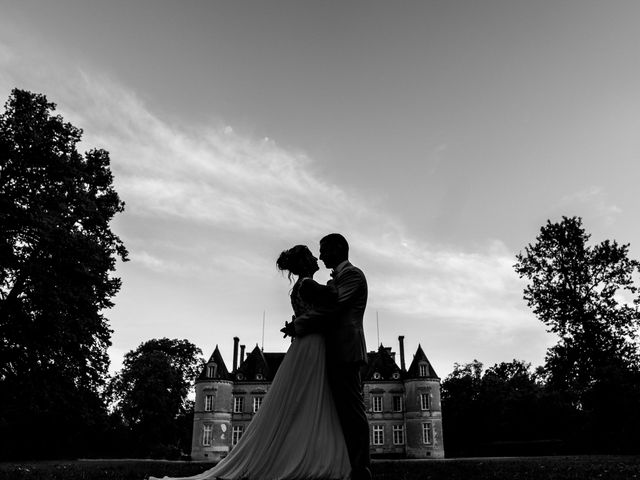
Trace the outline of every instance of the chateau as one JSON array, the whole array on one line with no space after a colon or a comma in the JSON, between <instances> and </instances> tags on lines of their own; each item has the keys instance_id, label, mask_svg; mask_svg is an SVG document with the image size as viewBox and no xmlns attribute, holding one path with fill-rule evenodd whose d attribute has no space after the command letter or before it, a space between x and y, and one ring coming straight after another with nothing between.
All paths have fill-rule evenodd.
<instances>
[{"instance_id":1,"label":"chateau","mask_svg":"<svg viewBox=\"0 0 640 480\"><path fill-rule=\"evenodd\" d=\"M396 365L395 354L390 347L379 346L378 351L368 352L368 364L362 368L364 399L368 414L370 430L371 456L417 458L444 458L440 396L440 380L419 344L409 368L405 369L404 346L404 336L399 336L400 366ZM236 445L254 415L258 410L284 357L285 353L265 353L257 345L245 358L245 346L241 345L238 357L239 338L234 337L233 369L228 370L217 346L195 382L196 396L191 456L193 460L214 461L221 459Z\"/></svg>"}]
</instances>

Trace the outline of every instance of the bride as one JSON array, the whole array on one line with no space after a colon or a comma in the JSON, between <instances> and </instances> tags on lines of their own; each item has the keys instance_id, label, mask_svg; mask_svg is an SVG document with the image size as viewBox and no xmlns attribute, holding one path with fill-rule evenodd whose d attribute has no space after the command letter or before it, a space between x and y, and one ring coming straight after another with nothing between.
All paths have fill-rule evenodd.
<instances>
[{"instance_id":1,"label":"bride","mask_svg":"<svg viewBox=\"0 0 640 480\"><path fill-rule=\"evenodd\" d=\"M283 361L261 406L238 443L227 456L214 467L198 475L182 478L190 480L346 480L350 477L351 466L339 419L328 382L326 370L325 341L322 334L315 333L294 339ZM335 297L335 290L314 281L312 276L319 270L317 259L305 245L298 245L281 253L276 263L279 270L298 277L291 291L291 302L295 316L300 315L315 306L327 306ZM304 299L300 292L304 281Z\"/></svg>"}]
</instances>

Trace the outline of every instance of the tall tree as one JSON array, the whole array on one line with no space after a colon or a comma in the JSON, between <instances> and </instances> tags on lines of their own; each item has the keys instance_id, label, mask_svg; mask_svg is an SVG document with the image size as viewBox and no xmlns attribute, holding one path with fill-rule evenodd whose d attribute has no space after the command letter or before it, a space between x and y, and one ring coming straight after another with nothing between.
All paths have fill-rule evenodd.
<instances>
[{"instance_id":1,"label":"tall tree","mask_svg":"<svg viewBox=\"0 0 640 480\"><path fill-rule=\"evenodd\" d=\"M162 338L149 340L124 356L123 368L114 378L110 387L115 403L115 407L131 430L140 450L137 454L160 456L174 454L180 450L189 450L190 444L184 444L184 428L192 425L185 425L185 418L189 418L193 404L187 398L196 376L203 365L202 351L187 340Z\"/></svg>"},{"instance_id":2,"label":"tall tree","mask_svg":"<svg viewBox=\"0 0 640 480\"><path fill-rule=\"evenodd\" d=\"M81 155L76 148L83 132L53 113L56 106L41 95L14 88L5 106L5 110L0 116L0 431L5 453L12 447L21 448L15 436L29 430L29 437L38 431L64 425L64 433L54 446L62 446L76 432L76 445L84 443L79 432L91 422L101 404L97 392L106 380L111 330L103 312L113 305L111 300L120 288L120 279L113 276L117 259L127 260L127 250L119 238L111 231L110 220L125 208L114 188L108 152L97 148Z\"/></svg>"},{"instance_id":3,"label":"tall tree","mask_svg":"<svg viewBox=\"0 0 640 480\"><path fill-rule=\"evenodd\" d=\"M549 330L559 336L559 342L548 351L546 359L547 381L551 387L568 393L579 408L595 383L605 379L611 370L637 368L638 352L635 340L640 319L638 290L633 277L639 270L640 262L629 258L629 244L620 245L615 241L606 240L592 246L588 244L590 237L586 232L579 217L563 217L559 223L548 222L541 229L535 244L526 246L524 253L517 255L516 272L529 281L524 291L524 298L533 311Z\"/></svg>"}]
</instances>

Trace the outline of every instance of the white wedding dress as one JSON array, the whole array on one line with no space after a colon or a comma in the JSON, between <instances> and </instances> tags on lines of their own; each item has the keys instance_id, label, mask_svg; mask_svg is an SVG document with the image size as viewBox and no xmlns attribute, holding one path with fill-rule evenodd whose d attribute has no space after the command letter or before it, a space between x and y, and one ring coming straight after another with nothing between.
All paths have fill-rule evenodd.
<instances>
[{"instance_id":1,"label":"white wedding dress","mask_svg":"<svg viewBox=\"0 0 640 480\"><path fill-rule=\"evenodd\" d=\"M192 480L346 480L350 477L351 466L339 419L327 379L324 337L320 334L310 334L293 341L284 358L261 406L238 443L227 456L214 467L198 475L181 478ZM291 298L294 311L298 316L311 306L300 298L298 293L301 280L297 280L292 290ZM152 477L148 480L159 480Z\"/></svg>"}]
</instances>

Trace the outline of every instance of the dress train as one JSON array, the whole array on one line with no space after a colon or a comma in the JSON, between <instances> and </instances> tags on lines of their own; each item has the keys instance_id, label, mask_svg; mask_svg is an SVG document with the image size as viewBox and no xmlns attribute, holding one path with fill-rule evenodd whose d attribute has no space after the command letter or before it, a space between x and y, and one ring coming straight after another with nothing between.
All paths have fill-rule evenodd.
<instances>
[{"instance_id":1,"label":"dress train","mask_svg":"<svg viewBox=\"0 0 640 480\"><path fill-rule=\"evenodd\" d=\"M338 416L327 379L325 343L324 337L318 333L294 339L284 359L261 406L238 443L218 465L200 474L182 478L182 480L344 480L349 479L351 469L347 450Z\"/></svg>"}]
</instances>

